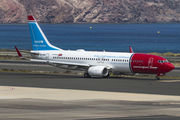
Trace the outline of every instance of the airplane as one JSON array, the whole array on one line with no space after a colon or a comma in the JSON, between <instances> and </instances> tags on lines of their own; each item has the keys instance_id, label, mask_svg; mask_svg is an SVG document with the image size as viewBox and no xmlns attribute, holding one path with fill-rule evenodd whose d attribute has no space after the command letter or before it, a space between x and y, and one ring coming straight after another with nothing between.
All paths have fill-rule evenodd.
<instances>
[{"instance_id":1,"label":"airplane","mask_svg":"<svg viewBox=\"0 0 180 120\"><path fill-rule=\"evenodd\" d=\"M86 51L82 49L74 50L75 51L65 50L61 49L50 44L34 17L31 15L27 15L30 32L33 51L30 51L31 56L36 59L29 59L30 61L46 63L55 67L62 68L70 70L83 70L84 72L84 76L85 78L96 77L109 77L111 73L115 74L126 75L126 74L130 75L134 75L138 73L152 74L156 74L156 75L155 79L159 80L161 78L158 76L162 76L169 72L175 68L168 60L160 56L141 53L134 53L131 47L129 47L130 53L118 52L108 52L104 51L102 52ZM20 58L25 59L19 51L16 46L16 50Z\"/></svg>"}]
</instances>

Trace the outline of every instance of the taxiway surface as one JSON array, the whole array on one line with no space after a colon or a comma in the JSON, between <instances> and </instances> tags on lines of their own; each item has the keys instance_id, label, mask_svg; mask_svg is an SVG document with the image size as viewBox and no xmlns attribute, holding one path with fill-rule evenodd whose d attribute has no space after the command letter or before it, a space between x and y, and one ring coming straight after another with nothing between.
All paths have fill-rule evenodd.
<instances>
[{"instance_id":1,"label":"taxiway surface","mask_svg":"<svg viewBox=\"0 0 180 120\"><path fill-rule=\"evenodd\" d=\"M28 73L0 72L0 118L7 120L15 120L19 119L28 120L50 120L48 119L54 120L58 119L65 120L120 120L153 120L157 119L162 120L180 120L180 80L176 79L166 79L156 80L153 78L120 77L100 78L85 78L81 75L71 75ZM61 71L61 69L55 68L44 64L25 62L27 61L0 61L0 69L28 70L41 71ZM179 67L170 73L170 75L175 75L179 73Z\"/></svg>"},{"instance_id":2,"label":"taxiway surface","mask_svg":"<svg viewBox=\"0 0 180 120\"><path fill-rule=\"evenodd\" d=\"M123 77L101 78L83 78L83 76L75 75L67 75L45 74L22 73L0 72L0 118L7 120L15 120L19 119L28 120L50 120L48 119L55 120L59 119L64 120L145 120L143 119L152 120L158 119L161 120L176 120L180 119L180 95L180 80L156 80L148 78L135 78Z\"/></svg>"},{"instance_id":3,"label":"taxiway surface","mask_svg":"<svg viewBox=\"0 0 180 120\"><path fill-rule=\"evenodd\" d=\"M32 87L46 88L67 89L86 90L101 91L118 92L139 93L151 94L172 95L180 95L180 80L166 79L158 80L154 80L154 78L150 78L120 77L100 78L84 78L83 76L77 75L68 75L48 74L43 74L23 73L4 72L0 72L0 77L1 75L0 81L0 85L7 86L11 86Z\"/></svg>"}]
</instances>

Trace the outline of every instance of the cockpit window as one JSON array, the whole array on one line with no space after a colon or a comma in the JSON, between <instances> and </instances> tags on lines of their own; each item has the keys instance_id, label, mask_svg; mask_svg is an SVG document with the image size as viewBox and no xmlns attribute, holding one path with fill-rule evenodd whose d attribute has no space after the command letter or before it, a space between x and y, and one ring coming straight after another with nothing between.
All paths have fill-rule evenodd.
<instances>
[{"instance_id":1,"label":"cockpit window","mask_svg":"<svg viewBox=\"0 0 180 120\"><path fill-rule=\"evenodd\" d=\"M164 62L170 62L168 60L164 60Z\"/></svg>"},{"instance_id":2,"label":"cockpit window","mask_svg":"<svg viewBox=\"0 0 180 120\"><path fill-rule=\"evenodd\" d=\"M170 62L168 60L158 60L159 63L163 63Z\"/></svg>"}]
</instances>

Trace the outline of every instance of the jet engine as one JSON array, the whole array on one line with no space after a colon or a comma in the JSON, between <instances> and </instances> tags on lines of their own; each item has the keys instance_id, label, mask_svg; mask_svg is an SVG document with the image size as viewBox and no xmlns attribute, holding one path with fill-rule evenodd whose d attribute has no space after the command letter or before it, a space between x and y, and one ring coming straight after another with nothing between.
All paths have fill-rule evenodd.
<instances>
[{"instance_id":1,"label":"jet engine","mask_svg":"<svg viewBox=\"0 0 180 120\"><path fill-rule=\"evenodd\" d=\"M88 74L91 76L99 77L103 77L108 75L108 69L104 66L93 66L95 67L90 67L88 70Z\"/></svg>"}]
</instances>

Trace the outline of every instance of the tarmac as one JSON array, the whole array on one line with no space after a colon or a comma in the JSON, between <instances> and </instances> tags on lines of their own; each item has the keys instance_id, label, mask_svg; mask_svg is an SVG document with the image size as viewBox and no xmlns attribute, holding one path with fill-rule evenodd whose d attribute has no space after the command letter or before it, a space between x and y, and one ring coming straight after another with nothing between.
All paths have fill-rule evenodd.
<instances>
[{"instance_id":1,"label":"tarmac","mask_svg":"<svg viewBox=\"0 0 180 120\"><path fill-rule=\"evenodd\" d=\"M96 78L83 78L83 75L68 74L70 75L57 74L25 73L7 72L0 72L0 118L4 120L50 120L48 119L55 120L59 119L64 120L134 120L153 120L157 119L162 120L180 120L180 79L166 79L156 80L152 78L124 77ZM24 61L0 61L0 69L12 69L40 71L62 71L61 69L50 67L47 64L31 63ZM175 75L179 73L179 67L169 74L171 75Z\"/></svg>"}]
</instances>

